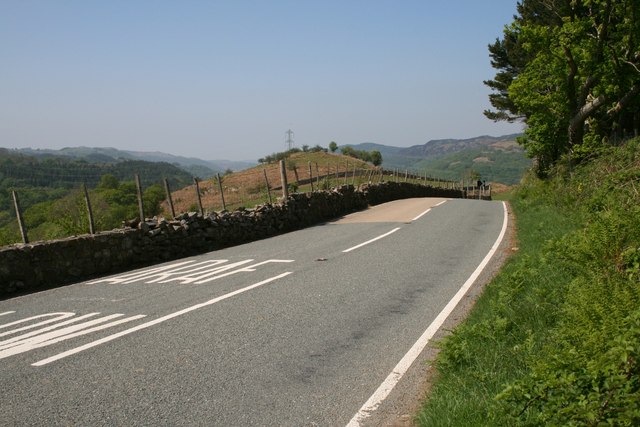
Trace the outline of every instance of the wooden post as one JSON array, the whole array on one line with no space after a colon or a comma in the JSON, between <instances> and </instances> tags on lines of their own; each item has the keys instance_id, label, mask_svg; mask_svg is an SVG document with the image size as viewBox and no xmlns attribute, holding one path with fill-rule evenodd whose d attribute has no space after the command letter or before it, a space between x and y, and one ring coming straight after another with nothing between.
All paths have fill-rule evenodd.
<instances>
[{"instance_id":1,"label":"wooden post","mask_svg":"<svg viewBox=\"0 0 640 427\"><path fill-rule=\"evenodd\" d=\"M299 177L297 169L297 165L294 164L293 166L293 170L296 182L296 185L299 186Z\"/></svg>"},{"instance_id":2,"label":"wooden post","mask_svg":"<svg viewBox=\"0 0 640 427\"><path fill-rule=\"evenodd\" d=\"M347 160L345 168L344 181L344 185L347 185L348 181L348 162Z\"/></svg>"},{"instance_id":3,"label":"wooden post","mask_svg":"<svg viewBox=\"0 0 640 427\"><path fill-rule=\"evenodd\" d=\"M352 178L352 185L355 186L355 182L357 170L356 165L354 165L353 173Z\"/></svg>"},{"instance_id":4,"label":"wooden post","mask_svg":"<svg viewBox=\"0 0 640 427\"><path fill-rule=\"evenodd\" d=\"M21 234L23 243L25 244L29 243L27 232L19 205L19 200L16 192L12 190L12 193L16 215Z\"/></svg>"},{"instance_id":5,"label":"wooden post","mask_svg":"<svg viewBox=\"0 0 640 427\"><path fill-rule=\"evenodd\" d=\"M279 164L280 168L281 181L282 189L282 195L283 199L287 199L289 195L288 190L288 185L286 171L285 165L285 161L284 160L280 160Z\"/></svg>"},{"instance_id":6,"label":"wooden post","mask_svg":"<svg viewBox=\"0 0 640 427\"><path fill-rule=\"evenodd\" d=\"M91 235L95 234L94 221L91 204L90 201L86 185L86 183L82 184L84 196L87 209L88 218L89 222L89 231Z\"/></svg>"},{"instance_id":7,"label":"wooden post","mask_svg":"<svg viewBox=\"0 0 640 427\"><path fill-rule=\"evenodd\" d=\"M405 173L405 177L404 182L407 182L408 180L408 174L409 176L408 171L406 168Z\"/></svg>"},{"instance_id":8,"label":"wooden post","mask_svg":"<svg viewBox=\"0 0 640 427\"><path fill-rule=\"evenodd\" d=\"M164 178L164 183L165 191L170 210L173 220L175 217L175 211L172 199L169 183L167 178Z\"/></svg>"},{"instance_id":9,"label":"wooden post","mask_svg":"<svg viewBox=\"0 0 640 427\"><path fill-rule=\"evenodd\" d=\"M144 222L145 221L143 205L142 189L139 175L135 173L135 180L137 192L138 206L140 221L140 222Z\"/></svg>"},{"instance_id":10,"label":"wooden post","mask_svg":"<svg viewBox=\"0 0 640 427\"><path fill-rule=\"evenodd\" d=\"M263 172L266 186L268 195L269 203L272 204L272 198L271 194L270 187L266 171L266 169L263 169Z\"/></svg>"},{"instance_id":11,"label":"wooden post","mask_svg":"<svg viewBox=\"0 0 640 427\"><path fill-rule=\"evenodd\" d=\"M217 180L220 193L221 196L222 210L226 210L226 206L223 189L221 181L221 178L218 172L216 175L217 176Z\"/></svg>"},{"instance_id":12,"label":"wooden post","mask_svg":"<svg viewBox=\"0 0 640 427\"><path fill-rule=\"evenodd\" d=\"M316 184L317 184L316 186L319 192L320 190L320 176L318 163L317 162L315 163L317 179Z\"/></svg>"},{"instance_id":13,"label":"wooden post","mask_svg":"<svg viewBox=\"0 0 640 427\"><path fill-rule=\"evenodd\" d=\"M313 182L312 169L311 161L308 161L309 183L310 181L311 191L312 192L314 192Z\"/></svg>"},{"instance_id":14,"label":"wooden post","mask_svg":"<svg viewBox=\"0 0 640 427\"><path fill-rule=\"evenodd\" d=\"M194 177L193 179L195 187L199 211L202 216L204 216L204 212L202 204L200 191L198 178Z\"/></svg>"}]
</instances>

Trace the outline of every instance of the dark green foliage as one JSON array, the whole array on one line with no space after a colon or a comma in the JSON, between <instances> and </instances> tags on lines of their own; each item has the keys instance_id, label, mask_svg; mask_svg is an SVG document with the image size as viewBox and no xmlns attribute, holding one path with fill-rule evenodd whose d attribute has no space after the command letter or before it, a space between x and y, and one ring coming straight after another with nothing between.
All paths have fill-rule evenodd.
<instances>
[{"instance_id":1,"label":"dark green foliage","mask_svg":"<svg viewBox=\"0 0 640 427\"><path fill-rule=\"evenodd\" d=\"M9 188L15 189L28 187L61 188L69 189L75 187L80 183L85 182L88 187L95 187L103 175L110 174L119 179L133 179L134 174L139 173L143 187L160 181L164 178L169 178L176 188L181 188L191 183L192 176L173 165L161 162L149 162L137 160L129 160L112 163L89 163L84 160L77 160L60 157L53 157L40 159L15 153L5 149L0 149L0 192ZM7 207L0 206L1 210Z\"/></svg>"},{"instance_id":2,"label":"dark green foliage","mask_svg":"<svg viewBox=\"0 0 640 427\"><path fill-rule=\"evenodd\" d=\"M381 151L373 150L374 151L357 150L350 146L345 146L341 148L341 154L345 155L365 161L373 164L378 167L383 162Z\"/></svg>"},{"instance_id":3,"label":"dark green foliage","mask_svg":"<svg viewBox=\"0 0 640 427\"><path fill-rule=\"evenodd\" d=\"M279 162L280 160L284 160L288 158L292 154L301 152L301 150L297 148L292 148L292 149L282 152L275 153L268 155L263 158L258 159L258 163L263 164L269 164Z\"/></svg>"}]
</instances>

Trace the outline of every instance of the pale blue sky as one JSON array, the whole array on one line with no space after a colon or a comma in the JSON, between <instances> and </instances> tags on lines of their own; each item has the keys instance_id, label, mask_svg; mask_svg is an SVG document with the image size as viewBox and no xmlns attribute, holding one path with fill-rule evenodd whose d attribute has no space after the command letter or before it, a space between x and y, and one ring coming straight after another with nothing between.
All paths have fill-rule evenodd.
<instances>
[{"instance_id":1,"label":"pale blue sky","mask_svg":"<svg viewBox=\"0 0 640 427\"><path fill-rule=\"evenodd\" d=\"M67 146L105 146L144 151L160 151L209 159L253 160L285 148L285 130L293 129L296 145L376 143L399 146L423 144L432 139L499 135L520 132L522 125L490 122L481 112L488 107L488 89L481 83L495 74L489 63L487 45L496 39L515 12L516 0L392 1L367 0L273 1L0 0L0 147L61 148Z\"/></svg>"}]
</instances>

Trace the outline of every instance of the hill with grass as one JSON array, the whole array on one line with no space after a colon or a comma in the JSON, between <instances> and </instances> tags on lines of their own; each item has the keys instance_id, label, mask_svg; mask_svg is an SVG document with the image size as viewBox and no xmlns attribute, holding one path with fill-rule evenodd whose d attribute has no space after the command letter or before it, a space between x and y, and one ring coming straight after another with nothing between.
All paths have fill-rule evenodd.
<instances>
[{"instance_id":1,"label":"hill with grass","mask_svg":"<svg viewBox=\"0 0 640 427\"><path fill-rule=\"evenodd\" d=\"M228 209L244 206L253 206L268 201L267 180L272 191L272 199L281 196L281 183L279 163L275 162L265 163L240 171L223 174L219 185L216 177L204 180L199 183L200 197L204 209L209 211L222 210L222 196ZM364 172L376 169L373 165L353 157L321 151L311 152L301 151L272 157L276 158L285 157L287 180L291 191L311 191L311 180L315 188L329 188L340 183L349 182L361 183L365 179ZM173 192L172 197L177 212L198 211L197 194L195 184ZM168 215L169 209L166 202L163 206L163 212ZM357 170L357 177L353 177L354 169ZM222 185L223 195L219 191Z\"/></svg>"}]
</instances>

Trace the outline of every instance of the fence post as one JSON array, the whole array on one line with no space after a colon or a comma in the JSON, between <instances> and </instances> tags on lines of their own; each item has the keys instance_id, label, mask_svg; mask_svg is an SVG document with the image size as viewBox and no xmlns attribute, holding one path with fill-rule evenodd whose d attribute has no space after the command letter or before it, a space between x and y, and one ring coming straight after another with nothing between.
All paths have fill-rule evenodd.
<instances>
[{"instance_id":1,"label":"fence post","mask_svg":"<svg viewBox=\"0 0 640 427\"><path fill-rule=\"evenodd\" d=\"M352 180L352 185L355 186L355 182L357 170L356 165L354 165Z\"/></svg>"},{"instance_id":2,"label":"fence post","mask_svg":"<svg viewBox=\"0 0 640 427\"><path fill-rule=\"evenodd\" d=\"M16 192L12 190L12 193L16 215L21 234L23 243L25 244L29 243L27 233L22 215L19 204L19 200Z\"/></svg>"},{"instance_id":3,"label":"fence post","mask_svg":"<svg viewBox=\"0 0 640 427\"><path fill-rule=\"evenodd\" d=\"M309 179L311 188L311 192L314 192L313 182L312 169L311 161L308 161L308 165Z\"/></svg>"},{"instance_id":4,"label":"fence post","mask_svg":"<svg viewBox=\"0 0 640 427\"><path fill-rule=\"evenodd\" d=\"M90 201L86 185L87 184L83 182L82 186L86 205L87 209L89 224L89 231L91 235L95 234L94 221L91 204Z\"/></svg>"},{"instance_id":5,"label":"fence post","mask_svg":"<svg viewBox=\"0 0 640 427\"><path fill-rule=\"evenodd\" d=\"M221 197L222 206L222 210L226 210L226 204L225 202L223 189L220 176L218 172L216 175L219 189Z\"/></svg>"},{"instance_id":6,"label":"fence post","mask_svg":"<svg viewBox=\"0 0 640 427\"><path fill-rule=\"evenodd\" d=\"M204 216L204 212L201 199L199 184L198 180L195 176L193 179L195 185L198 207L201 215Z\"/></svg>"},{"instance_id":7,"label":"fence post","mask_svg":"<svg viewBox=\"0 0 640 427\"><path fill-rule=\"evenodd\" d=\"M137 193L138 205L139 214L140 218L140 222L144 222L145 221L143 205L142 189L139 175L135 173L135 180Z\"/></svg>"},{"instance_id":8,"label":"fence post","mask_svg":"<svg viewBox=\"0 0 640 427\"><path fill-rule=\"evenodd\" d=\"M289 195L288 190L288 185L286 171L285 165L285 161L281 159L279 163L280 169L281 183L282 187L282 191L283 199L287 199Z\"/></svg>"},{"instance_id":9,"label":"fence post","mask_svg":"<svg viewBox=\"0 0 640 427\"><path fill-rule=\"evenodd\" d=\"M320 191L320 176L318 163L317 162L315 163L317 179L316 184L318 191Z\"/></svg>"},{"instance_id":10,"label":"fence post","mask_svg":"<svg viewBox=\"0 0 640 427\"><path fill-rule=\"evenodd\" d=\"M294 164L293 166L293 170L297 186L300 186L299 179L299 177L297 169L297 165Z\"/></svg>"},{"instance_id":11,"label":"fence post","mask_svg":"<svg viewBox=\"0 0 640 427\"><path fill-rule=\"evenodd\" d=\"M164 178L164 183L165 191L170 210L173 219L175 219L175 211L172 198L168 180L167 178Z\"/></svg>"},{"instance_id":12,"label":"fence post","mask_svg":"<svg viewBox=\"0 0 640 427\"><path fill-rule=\"evenodd\" d=\"M344 181L344 185L347 185L348 181L348 167L349 165L347 160L346 163L345 170Z\"/></svg>"},{"instance_id":13,"label":"fence post","mask_svg":"<svg viewBox=\"0 0 640 427\"><path fill-rule=\"evenodd\" d=\"M272 204L272 198L271 194L270 187L266 171L266 169L263 169L263 172L267 190L268 195L269 203Z\"/></svg>"}]
</instances>

